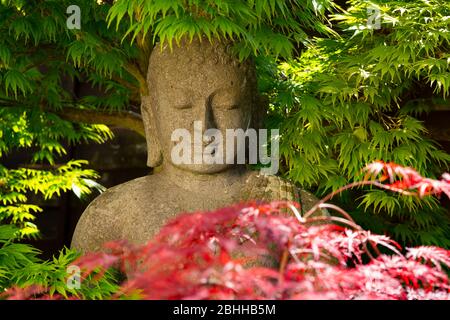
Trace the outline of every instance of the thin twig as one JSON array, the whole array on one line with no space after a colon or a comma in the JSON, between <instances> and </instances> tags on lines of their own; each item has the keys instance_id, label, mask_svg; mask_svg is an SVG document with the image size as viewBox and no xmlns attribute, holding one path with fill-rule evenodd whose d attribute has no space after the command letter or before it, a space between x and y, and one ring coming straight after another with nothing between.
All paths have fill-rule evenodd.
<instances>
[{"instance_id":1,"label":"thin twig","mask_svg":"<svg viewBox=\"0 0 450 320\"><path fill-rule=\"evenodd\" d=\"M360 226L353 222L343 218L330 216L322 216L318 217L313 217L308 219L305 223L306 224L311 224L315 222L326 221L333 221L342 223L347 225L350 226L356 230L362 230Z\"/></svg>"},{"instance_id":2,"label":"thin twig","mask_svg":"<svg viewBox=\"0 0 450 320\"><path fill-rule=\"evenodd\" d=\"M342 187L331 193L326 196L313 206L303 217L305 219L312 215L316 211L321 207L319 206L332 199L336 195L343 192L343 191L357 187L368 185L372 185L383 189L392 191L400 193L404 195L413 196L418 194L416 193L410 192L397 188L392 187L381 183L377 181L358 181L360 182L355 182Z\"/></svg>"}]
</instances>

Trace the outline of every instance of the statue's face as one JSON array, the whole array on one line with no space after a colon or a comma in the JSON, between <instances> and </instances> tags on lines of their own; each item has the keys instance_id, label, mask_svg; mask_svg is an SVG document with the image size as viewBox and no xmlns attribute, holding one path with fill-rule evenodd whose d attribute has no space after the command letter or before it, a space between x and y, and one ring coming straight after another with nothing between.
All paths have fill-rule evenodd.
<instances>
[{"instance_id":1,"label":"statue's face","mask_svg":"<svg viewBox=\"0 0 450 320\"><path fill-rule=\"evenodd\" d=\"M164 161L169 161L176 166L193 172L204 173L215 173L228 169L236 163L236 147L232 153L226 151L226 129L246 129L250 122L254 91L249 86L249 82L241 70L234 66L217 63L200 64L196 63L179 63L174 59L171 68L161 68L152 77L150 88L152 92L159 135ZM223 151L223 163L215 163L209 164L204 162L198 163L174 163L171 150L181 141L172 141L172 135L176 129L185 129L192 139L184 141L189 143L193 161L196 153L200 150L204 156L205 149L214 150L211 144L219 143L213 139L202 139L207 129L216 129L220 132L223 139L222 143ZM195 139L196 134L201 140Z\"/></svg>"}]
</instances>

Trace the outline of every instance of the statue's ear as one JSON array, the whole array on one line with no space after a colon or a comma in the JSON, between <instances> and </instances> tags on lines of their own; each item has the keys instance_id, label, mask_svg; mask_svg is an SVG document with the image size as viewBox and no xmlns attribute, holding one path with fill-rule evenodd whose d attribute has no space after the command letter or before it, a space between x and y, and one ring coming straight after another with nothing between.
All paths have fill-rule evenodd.
<instances>
[{"instance_id":1,"label":"statue's ear","mask_svg":"<svg viewBox=\"0 0 450 320\"><path fill-rule=\"evenodd\" d=\"M141 107L141 112L144 124L145 131L147 144L147 155L148 153L147 164L148 166L153 168L161 165L163 160L161 147L157 128L156 123L156 118L155 111L151 96L142 96Z\"/></svg>"}]
</instances>

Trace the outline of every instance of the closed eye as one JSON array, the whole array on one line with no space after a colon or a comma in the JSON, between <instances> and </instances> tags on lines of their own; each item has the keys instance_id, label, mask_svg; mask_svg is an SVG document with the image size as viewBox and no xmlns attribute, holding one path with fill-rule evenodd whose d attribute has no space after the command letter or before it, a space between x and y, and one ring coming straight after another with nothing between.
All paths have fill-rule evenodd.
<instances>
[{"instance_id":1,"label":"closed eye","mask_svg":"<svg viewBox=\"0 0 450 320\"><path fill-rule=\"evenodd\" d=\"M225 110L235 110L239 108L239 105L237 104L228 104L226 105L222 105L217 107L218 109Z\"/></svg>"},{"instance_id":2,"label":"closed eye","mask_svg":"<svg viewBox=\"0 0 450 320\"><path fill-rule=\"evenodd\" d=\"M192 108L192 104L177 104L179 105L174 105L174 108L179 109L190 109Z\"/></svg>"}]
</instances>

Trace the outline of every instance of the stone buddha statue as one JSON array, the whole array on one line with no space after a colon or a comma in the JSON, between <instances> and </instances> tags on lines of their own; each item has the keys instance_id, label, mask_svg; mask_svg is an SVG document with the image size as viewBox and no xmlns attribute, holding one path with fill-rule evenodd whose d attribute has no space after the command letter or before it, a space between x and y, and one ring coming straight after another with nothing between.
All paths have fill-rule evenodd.
<instances>
[{"instance_id":1,"label":"stone buddha statue","mask_svg":"<svg viewBox=\"0 0 450 320\"><path fill-rule=\"evenodd\" d=\"M231 55L225 44L195 40L191 43L184 42L171 48L155 46L150 59L147 79L150 95L143 97L141 106L148 148L148 166L155 168L154 173L111 188L96 198L88 207L79 220L73 237L72 246L82 251L99 251L105 242L122 239L141 245L151 239L168 220L183 212L207 211L249 200L290 200L300 202L303 211L309 210L317 200L312 194L296 188L293 184L274 175L262 175L257 171L249 170L246 164L229 161L218 163L205 162L181 163L173 160L173 149L177 143L173 139L173 131L181 129L190 134L203 133L211 129L224 133L228 129L239 129L258 128L265 108L259 103L254 63L250 60L240 62ZM190 145L194 151L213 143L210 138L193 140ZM237 154L226 154L227 159L235 159Z\"/></svg>"}]
</instances>

